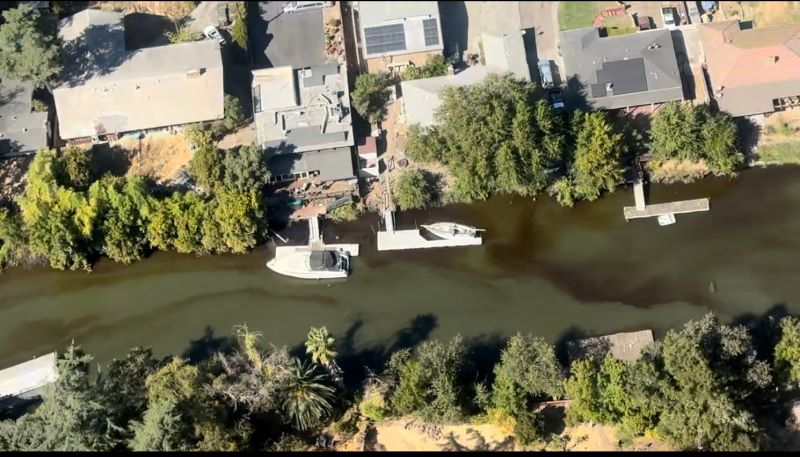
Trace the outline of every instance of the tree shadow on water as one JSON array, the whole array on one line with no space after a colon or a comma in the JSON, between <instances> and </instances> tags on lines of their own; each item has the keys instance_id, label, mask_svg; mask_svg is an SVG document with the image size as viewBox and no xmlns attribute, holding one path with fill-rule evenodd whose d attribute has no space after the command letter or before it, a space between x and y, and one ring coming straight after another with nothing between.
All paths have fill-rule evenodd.
<instances>
[{"instance_id":1,"label":"tree shadow on water","mask_svg":"<svg viewBox=\"0 0 800 457\"><path fill-rule=\"evenodd\" d=\"M234 347L234 342L232 338L227 336L222 336L218 337L214 335L214 330L211 326L206 326L201 337L191 341L189 347L183 352L181 356L189 360L193 363L197 363L210 359L216 352L226 352L230 350Z\"/></svg>"},{"instance_id":2,"label":"tree shadow on water","mask_svg":"<svg viewBox=\"0 0 800 457\"><path fill-rule=\"evenodd\" d=\"M348 389L357 388L365 381L369 371L378 372L383 369L383 365L390 354L401 349L412 349L422 342L426 340L438 324L438 320L434 314L424 314L412 318L408 325L399 331L389 346L379 345L357 349L355 345L355 337L365 324L362 318L354 321L341 337L337 339L338 343L337 352L337 362L344 372L344 381Z\"/></svg>"}]
</instances>

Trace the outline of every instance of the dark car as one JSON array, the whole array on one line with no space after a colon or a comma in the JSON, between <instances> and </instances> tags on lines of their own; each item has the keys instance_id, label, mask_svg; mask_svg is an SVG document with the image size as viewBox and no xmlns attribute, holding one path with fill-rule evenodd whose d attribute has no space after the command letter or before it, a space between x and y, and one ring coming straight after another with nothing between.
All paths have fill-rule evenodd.
<instances>
[{"instance_id":1,"label":"dark car","mask_svg":"<svg viewBox=\"0 0 800 457\"><path fill-rule=\"evenodd\" d=\"M565 105L563 99L562 89L554 89L549 91L549 99L552 107L556 109L563 109Z\"/></svg>"}]
</instances>

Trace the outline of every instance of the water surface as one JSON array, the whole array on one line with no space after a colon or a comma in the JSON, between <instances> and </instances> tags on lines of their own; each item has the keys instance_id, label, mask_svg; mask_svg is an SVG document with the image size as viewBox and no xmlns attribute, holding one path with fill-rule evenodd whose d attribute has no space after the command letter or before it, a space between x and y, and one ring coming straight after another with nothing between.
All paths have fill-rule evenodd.
<instances>
[{"instance_id":1,"label":"water surface","mask_svg":"<svg viewBox=\"0 0 800 457\"><path fill-rule=\"evenodd\" d=\"M102 260L92 273L52 271L46 268L16 269L0 275L0 367L63 347L73 339L104 362L136 345L151 345L159 356L212 346L239 322L261 331L267 341L293 346L302 342L309 326L326 325L345 345L344 352L409 344L428 338L447 338L458 333L470 338L497 340L517 331L532 332L554 341L573 335L589 335L652 328L658 337L666 330L712 310L727 322L750 315L759 316L776 307L800 314L799 256L800 248L800 168L785 167L747 171L736 179L707 179L691 185L652 186L649 197L651 203L710 196L711 212L676 216L678 224L660 228L654 219L625 222L621 207L633 204L632 190L623 188L596 201L562 209L552 199L499 196L482 203L398 214L399 227L450 219L488 229L483 247L376 253L374 232L380 221L373 213L352 224L322 226L326 241L361 242L361 256L354 261L351 278L330 282L303 281L276 275L263 266L271 254L266 246L244 256L199 257L162 253L128 267ZM300 242L305 229L301 226L286 235Z\"/></svg>"}]
</instances>

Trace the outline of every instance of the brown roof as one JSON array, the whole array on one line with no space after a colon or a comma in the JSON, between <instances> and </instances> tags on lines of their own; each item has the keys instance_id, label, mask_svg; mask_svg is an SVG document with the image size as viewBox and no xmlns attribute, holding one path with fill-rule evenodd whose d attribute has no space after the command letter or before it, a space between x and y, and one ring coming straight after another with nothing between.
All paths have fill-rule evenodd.
<instances>
[{"instance_id":1,"label":"brown roof","mask_svg":"<svg viewBox=\"0 0 800 457\"><path fill-rule=\"evenodd\" d=\"M800 95L800 22L771 27L742 30L738 21L726 21L717 23L708 23L700 26L701 39L713 92L720 108L734 116L757 114L773 111L772 99Z\"/></svg>"}]
</instances>

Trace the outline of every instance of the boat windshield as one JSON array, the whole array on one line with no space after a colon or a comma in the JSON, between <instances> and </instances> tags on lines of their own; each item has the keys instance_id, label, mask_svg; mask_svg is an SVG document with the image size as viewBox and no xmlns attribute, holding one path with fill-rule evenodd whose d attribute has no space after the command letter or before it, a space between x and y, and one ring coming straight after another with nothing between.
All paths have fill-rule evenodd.
<instances>
[{"instance_id":1,"label":"boat windshield","mask_svg":"<svg viewBox=\"0 0 800 457\"><path fill-rule=\"evenodd\" d=\"M312 251L310 255L310 265L313 270L338 270L338 263L339 257L337 253L333 251L320 250L318 251Z\"/></svg>"}]
</instances>

